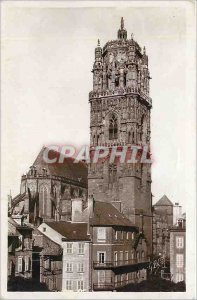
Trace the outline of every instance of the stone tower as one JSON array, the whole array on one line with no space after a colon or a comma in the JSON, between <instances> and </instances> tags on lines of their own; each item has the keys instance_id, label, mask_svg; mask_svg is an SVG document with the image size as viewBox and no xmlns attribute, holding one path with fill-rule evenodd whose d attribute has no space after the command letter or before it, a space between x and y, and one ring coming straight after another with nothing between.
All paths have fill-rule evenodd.
<instances>
[{"instance_id":1,"label":"stone tower","mask_svg":"<svg viewBox=\"0 0 197 300\"><path fill-rule=\"evenodd\" d=\"M103 146L111 148L114 145L125 146L150 144L150 112L152 105L152 101L149 95L149 84L150 76L148 66L148 57L144 46L143 52L133 37L127 39L127 31L124 27L124 21L122 17L120 29L117 34L117 40L108 41L102 49L99 39L95 52L95 60L93 66L93 90L89 94L89 100L91 107L90 136L91 152L95 152L95 146ZM110 202L127 216L134 223L140 227L147 237L151 247L152 242L151 181L151 165L139 163L115 163L111 164L108 159L96 164L90 162L88 176L88 191L89 195L94 195L95 200L100 201Z\"/></svg>"}]
</instances>

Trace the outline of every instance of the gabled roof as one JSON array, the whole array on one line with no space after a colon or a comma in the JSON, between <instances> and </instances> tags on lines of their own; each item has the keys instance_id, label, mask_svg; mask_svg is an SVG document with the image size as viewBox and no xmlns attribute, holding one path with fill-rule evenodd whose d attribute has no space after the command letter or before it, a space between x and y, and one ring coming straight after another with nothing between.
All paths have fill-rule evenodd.
<instances>
[{"instance_id":1,"label":"gabled roof","mask_svg":"<svg viewBox=\"0 0 197 300\"><path fill-rule=\"evenodd\" d=\"M71 240L81 240L85 241L90 240L90 236L88 234L87 236L88 226L87 228L88 224L86 223L74 223L63 221L57 221L55 222L45 222L45 224L46 224L54 230L58 232L60 234L66 239Z\"/></svg>"},{"instance_id":2,"label":"gabled roof","mask_svg":"<svg viewBox=\"0 0 197 300\"><path fill-rule=\"evenodd\" d=\"M95 201L94 208L93 226L94 225L117 226L123 226L132 227L136 227L135 225L120 212L110 203Z\"/></svg>"},{"instance_id":3,"label":"gabled roof","mask_svg":"<svg viewBox=\"0 0 197 300\"><path fill-rule=\"evenodd\" d=\"M61 255L62 253L62 249L60 245L54 241L49 237L47 236L38 229L36 227L33 232L34 246L34 248L40 251L41 252L42 250L42 254L45 255ZM47 247L46 248L46 243L49 246Z\"/></svg>"},{"instance_id":4,"label":"gabled roof","mask_svg":"<svg viewBox=\"0 0 197 300\"><path fill-rule=\"evenodd\" d=\"M156 202L157 203L153 205L155 206L173 206L173 204L168 198L165 194L161 199Z\"/></svg>"},{"instance_id":5,"label":"gabled roof","mask_svg":"<svg viewBox=\"0 0 197 300\"><path fill-rule=\"evenodd\" d=\"M43 168L47 169L47 174L66 178L80 182L87 185L88 171L88 169L87 164L82 161L80 161L76 163L74 163L74 158L64 158L63 163L59 162L60 152L54 151L55 150L50 150L48 154L48 158L51 160L56 158L57 162L53 163L48 163L44 158L44 152L47 148L48 147L43 147L32 165L36 167L38 175L43 173Z\"/></svg>"}]
</instances>

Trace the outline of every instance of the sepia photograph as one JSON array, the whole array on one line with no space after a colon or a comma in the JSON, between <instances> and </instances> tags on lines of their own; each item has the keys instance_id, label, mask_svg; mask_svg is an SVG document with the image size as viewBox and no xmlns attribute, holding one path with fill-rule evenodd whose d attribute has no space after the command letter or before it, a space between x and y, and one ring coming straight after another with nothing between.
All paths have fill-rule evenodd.
<instances>
[{"instance_id":1,"label":"sepia photograph","mask_svg":"<svg viewBox=\"0 0 197 300\"><path fill-rule=\"evenodd\" d=\"M195 197L196 185L195 149L196 145L195 52L195 17L196 1L177 1L2 1L1 6L1 222L1 299L43 298L54 299L105 299L109 297L116 299L157 299L195 299L196 295L196 201Z\"/></svg>"}]
</instances>

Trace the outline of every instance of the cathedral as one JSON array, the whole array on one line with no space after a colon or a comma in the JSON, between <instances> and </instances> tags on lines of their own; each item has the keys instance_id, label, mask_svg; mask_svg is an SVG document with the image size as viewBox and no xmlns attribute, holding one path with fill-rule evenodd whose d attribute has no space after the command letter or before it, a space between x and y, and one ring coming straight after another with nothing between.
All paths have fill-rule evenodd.
<instances>
[{"instance_id":1,"label":"cathedral","mask_svg":"<svg viewBox=\"0 0 197 300\"><path fill-rule=\"evenodd\" d=\"M72 199L83 198L83 206L87 207L87 197L93 197L97 201L110 203L123 214L144 233L149 244L149 253L151 253L152 245L152 221L151 172L151 163L124 163L116 162L112 163L108 160L87 164L83 162L76 164L68 157L63 164L47 164L43 159L43 148L29 171L21 179L20 194L13 198L10 205L10 214L26 214L27 221L34 224L39 224L45 221L69 221L71 217L71 205ZM150 113L153 102L149 96L149 85L150 75L148 65L148 58L145 47L142 49L134 39L133 35L129 38L122 19L117 34L117 39L109 41L102 48L99 39L95 52L95 60L93 66L93 89L89 94L89 102L91 107L90 124L90 153L94 153L96 146L103 146L110 149L115 145L120 147L135 145L150 145ZM50 155L58 155L53 153Z\"/></svg>"}]
</instances>

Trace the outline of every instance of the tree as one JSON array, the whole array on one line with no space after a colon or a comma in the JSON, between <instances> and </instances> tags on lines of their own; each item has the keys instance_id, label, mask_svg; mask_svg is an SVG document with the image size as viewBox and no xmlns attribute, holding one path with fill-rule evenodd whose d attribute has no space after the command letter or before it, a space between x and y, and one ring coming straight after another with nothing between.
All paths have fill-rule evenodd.
<instances>
[{"instance_id":1,"label":"tree","mask_svg":"<svg viewBox=\"0 0 197 300\"><path fill-rule=\"evenodd\" d=\"M136 283L130 284L123 288L117 291L122 292L183 292L186 290L185 283L185 282L174 283L174 282L156 277L152 277L151 279L146 280L139 283Z\"/></svg>"}]
</instances>

